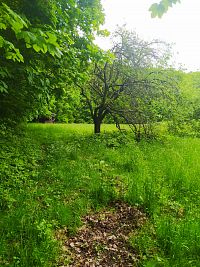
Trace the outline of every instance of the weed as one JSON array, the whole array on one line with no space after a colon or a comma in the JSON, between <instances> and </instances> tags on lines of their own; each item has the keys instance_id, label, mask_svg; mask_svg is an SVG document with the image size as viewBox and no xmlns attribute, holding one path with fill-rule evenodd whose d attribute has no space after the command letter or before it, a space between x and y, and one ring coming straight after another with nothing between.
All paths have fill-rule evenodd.
<instances>
[{"instance_id":1,"label":"weed","mask_svg":"<svg viewBox=\"0 0 200 267\"><path fill-rule=\"evenodd\" d=\"M59 251L59 245L54 238L54 231L60 227L66 227L69 234L73 235L81 224L81 217L93 209L108 205L111 201L124 199L130 203L142 207L149 216L149 223L130 238L130 244L139 251L142 259L141 266L200 266L200 216L199 212L200 200L200 164L199 160L200 148L200 140L196 138L181 138L169 136L162 140L143 141L135 143L131 134L127 132L121 134L113 131L113 126L102 126L109 132L96 136L92 135L93 125L44 125L30 124L23 132L17 133L10 132L5 135L5 128L1 140L2 145L0 166L1 174L0 197L0 266L43 266L55 266Z\"/></svg>"}]
</instances>

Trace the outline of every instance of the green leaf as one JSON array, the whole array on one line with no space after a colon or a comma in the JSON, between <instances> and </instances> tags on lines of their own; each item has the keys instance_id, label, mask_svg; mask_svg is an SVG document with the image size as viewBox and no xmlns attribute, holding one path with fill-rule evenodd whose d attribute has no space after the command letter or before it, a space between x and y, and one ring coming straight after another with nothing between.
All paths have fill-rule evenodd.
<instances>
[{"instance_id":1,"label":"green leaf","mask_svg":"<svg viewBox=\"0 0 200 267\"><path fill-rule=\"evenodd\" d=\"M43 52L46 53L48 51L47 46L46 44L43 44Z\"/></svg>"},{"instance_id":2,"label":"green leaf","mask_svg":"<svg viewBox=\"0 0 200 267\"><path fill-rule=\"evenodd\" d=\"M110 32L109 31L105 29L106 30L100 30L96 33L99 33L97 34L104 37L108 37L110 34Z\"/></svg>"},{"instance_id":3,"label":"green leaf","mask_svg":"<svg viewBox=\"0 0 200 267\"><path fill-rule=\"evenodd\" d=\"M36 52L38 52L42 49L36 44L34 44L33 47Z\"/></svg>"},{"instance_id":4,"label":"green leaf","mask_svg":"<svg viewBox=\"0 0 200 267\"><path fill-rule=\"evenodd\" d=\"M168 10L168 6L166 7L163 3L162 1L158 6L157 10L157 14L160 19L164 13Z\"/></svg>"},{"instance_id":5,"label":"green leaf","mask_svg":"<svg viewBox=\"0 0 200 267\"><path fill-rule=\"evenodd\" d=\"M6 30L7 27L5 23L0 22L0 29L2 29Z\"/></svg>"},{"instance_id":6,"label":"green leaf","mask_svg":"<svg viewBox=\"0 0 200 267\"><path fill-rule=\"evenodd\" d=\"M1 35L0 37L0 47L3 47L4 43L4 39Z\"/></svg>"},{"instance_id":7,"label":"green leaf","mask_svg":"<svg viewBox=\"0 0 200 267\"><path fill-rule=\"evenodd\" d=\"M55 55L59 58L61 58L62 54L63 55L61 51L59 51L61 50L56 47L55 50Z\"/></svg>"},{"instance_id":8,"label":"green leaf","mask_svg":"<svg viewBox=\"0 0 200 267\"><path fill-rule=\"evenodd\" d=\"M19 50L20 49L15 49L16 53L16 60L19 62L24 62L24 59Z\"/></svg>"},{"instance_id":9,"label":"green leaf","mask_svg":"<svg viewBox=\"0 0 200 267\"><path fill-rule=\"evenodd\" d=\"M49 43L53 43L52 44L56 43L57 45L56 40L57 42L57 37L53 34L49 32L46 32L46 34L47 34L49 38L47 39Z\"/></svg>"},{"instance_id":10,"label":"green leaf","mask_svg":"<svg viewBox=\"0 0 200 267\"><path fill-rule=\"evenodd\" d=\"M151 17L154 18L158 15L157 14L158 5L159 4L155 3L151 5L149 9L149 10L151 13Z\"/></svg>"},{"instance_id":11,"label":"green leaf","mask_svg":"<svg viewBox=\"0 0 200 267\"><path fill-rule=\"evenodd\" d=\"M2 81L0 81L0 92L3 93L8 93L7 88L8 90L8 87L6 83Z\"/></svg>"},{"instance_id":12,"label":"green leaf","mask_svg":"<svg viewBox=\"0 0 200 267\"><path fill-rule=\"evenodd\" d=\"M162 4L164 7L167 12L169 6L172 5L171 1L169 0L162 0Z\"/></svg>"},{"instance_id":13,"label":"green leaf","mask_svg":"<svg viewBox=\"0 0 200 267\"><path fill-rule=\"evenodd\" d=\"M23 29L24 25L18 21L13 21L12 26L12 28L15 33L20 32L21 29Z\"/></svg>"},{"instance_id":14,"label":"green leaf","mask_svg":"<svg viewBox=\"0 0 200 267\"><path fill-rule=\"evenodd\" d=\"M161 18L163 14L167 12L169 7L172 7L173 4L180 3L180 0L162 0L158 3L156 3L152 4L150 8L149 9L150 13L151 11L151 17L153 18L159 16L157 17Z\"/></svg>"},{"instance_id":15,"label":"green leaf","mask_svg":"<svg viewBox=\"0 0 200 267\"><path fill-rule=\"evenodd\" d=\"M32 48L32 46L30 44L26 43L26 47L28 48Z\"/></svg>"}]
</instances>

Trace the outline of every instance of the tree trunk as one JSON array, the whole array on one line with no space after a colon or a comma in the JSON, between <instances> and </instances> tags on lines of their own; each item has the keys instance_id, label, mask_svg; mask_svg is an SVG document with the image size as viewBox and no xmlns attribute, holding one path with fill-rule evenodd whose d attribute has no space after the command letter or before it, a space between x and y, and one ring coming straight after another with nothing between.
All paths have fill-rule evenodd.
<instances>
[{"instance_id":1,"label":"tree trunk","mask_svg":"<svg viewBox=\"0 0 200 267\"><path fill-rule=\"evenodd\" d=\"M94 133L100 133L101 125L101 120L99 118L95 118L97 119L94 119Z\"/></svg>"}]
</instances>

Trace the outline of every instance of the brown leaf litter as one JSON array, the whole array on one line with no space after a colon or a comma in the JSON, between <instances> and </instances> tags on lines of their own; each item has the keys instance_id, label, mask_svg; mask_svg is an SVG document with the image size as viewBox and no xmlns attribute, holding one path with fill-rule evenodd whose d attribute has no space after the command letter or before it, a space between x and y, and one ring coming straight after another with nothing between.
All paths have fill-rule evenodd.
<instances>
[{"instance_id":1,"label":"brown leaf litter","mask_svg":"<svg viewBox=\"0 0 200 267\"><path fill-rule=\"evenodd\" d=\"M59 261L58 267L87 267L120 267L137 266L139 259L137 252L129 245L128 239L131 232L140 227L146 222L146 218L145 214L135 207L129 206L128 204L120 202L116 202L111 205L109 210L104 210L100 212L88 215L83 218L83 226L80 228L75 236L69 237L66 229L60 229L57 233L57 239L62 241L62 255Z\"/></svg>"}]
</instances>

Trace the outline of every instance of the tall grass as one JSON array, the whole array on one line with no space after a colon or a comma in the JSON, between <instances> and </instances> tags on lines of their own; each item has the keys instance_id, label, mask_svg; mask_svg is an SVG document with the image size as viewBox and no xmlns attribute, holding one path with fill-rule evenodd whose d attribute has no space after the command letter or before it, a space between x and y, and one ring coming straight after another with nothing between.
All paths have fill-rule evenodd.
<instances>
[{"instance_id":1,"label":"tall grass","mask_svg":"<svg viewBox=\"0 0 200 267\"><path fill-rule=\"evenodd\" d=\"M200 139L167 137L161 141L135 143L131 134L127 133L120 134L114 130L114 126L110 125L103 126L103 135L93 136L93 125L68 125L30 124L23 135L6 136L3 140L1 156L3 160L1 164L2 181L0 187L0 206L1 210L0 225L0 266L56 266L56 260L59 254L59 245L54 236L55 229L62 227L67 227L69 234L73 234L81 224L81 216L93 209L105 206L112 200L120 199L141 207L149 216L149 221L142 229L130 236L130 244L135 247L142 256L141 266L200 266L200 163L198 157L200 153Z\"/></svg>"},{"instance_id":2,"label":"tall grass","mask_svg":"<svg viewBox=\"0 0 200 267\"><path fill-rule=\"evenodd\" d=\"M144 143L140 144L139 147L142 156L139 162L145 162L142 175L140 171L136 181L134 176L130 179L130 183L128 197L134 203L138 203L145 206L146 211L150 214L150 219L154 228L155 238L157 242L157 246L161 251L165 261L163 262L164 266L200 266L200 214L199 210L200 204L200 163L198 157L200 150L200 139L192 139L174 138L162 144L155 142L154 144ZM148 229L144 229L147 235L151 234ZM137 192L135 195L135 187Z\"/></svg>"}]
</instances>

